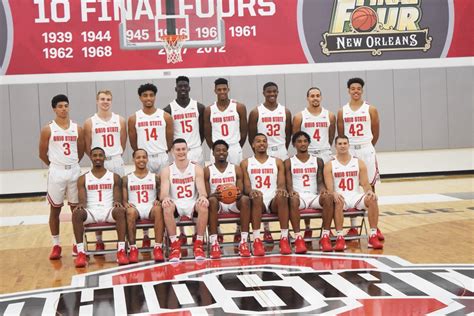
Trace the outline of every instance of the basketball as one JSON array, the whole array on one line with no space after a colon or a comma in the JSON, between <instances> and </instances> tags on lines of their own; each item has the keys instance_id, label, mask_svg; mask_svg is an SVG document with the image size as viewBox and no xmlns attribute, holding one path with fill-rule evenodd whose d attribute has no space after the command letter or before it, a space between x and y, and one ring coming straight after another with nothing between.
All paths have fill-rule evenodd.
<instances>
[{"instance_id":1,"label":"basketball","mask_svg":"<svg viewBox=\"0 0 474 316\"><path fill-rule=\"evenodd\" d=\"M376 11L371 8L366 6L362 6L354 10L351 16L351 22L352 26L356 31L361 32L369 32L373 30L377 24L378 17Z\"/></svg>"},{"instance_id":2,"label":"basketball","mask_svg":"<svg viewBox=\"0 0 474 316\"><path fill-rule=\"evenodd\" d=\"M237 199L238 194L240 189L236 186L232 184L224 184L226 185L221 185L217 187L217 192L218 190L221 194L221 202L225 203L226 204L230 204L234 203Z\"/></svg>"}]
</instances>

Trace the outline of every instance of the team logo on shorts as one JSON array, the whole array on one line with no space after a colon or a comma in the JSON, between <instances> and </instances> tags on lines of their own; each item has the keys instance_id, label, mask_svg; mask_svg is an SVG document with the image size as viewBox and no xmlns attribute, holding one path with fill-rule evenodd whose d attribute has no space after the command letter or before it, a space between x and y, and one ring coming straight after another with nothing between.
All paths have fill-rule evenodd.
<instances>
[{"instance_id":1,"label":"team logo on shorts","mask_svg":"<svg viewBox=\"0 0 474 316\"><path fill-rule=\"evenodd\" d=\"M307 314L347 314L356 315L375 314L381 315L446 314L468 314L474 312L473 288L474 267L470 265L413 265L397 257L348 254L333 254L325 255L315 253L302 256L272 256L249 258L227 258L219 260L193 261L183 261L177 264L147 262L75 276L71 286L67 287L4 295L0 297L0 312L7 315L8 311L23 315L68 315L79 314L102 315L143 315L168 313L172 314L180 312L184 315L212 315L233 314L262 315L270 313Z\"/></svg>"}]
</instances>

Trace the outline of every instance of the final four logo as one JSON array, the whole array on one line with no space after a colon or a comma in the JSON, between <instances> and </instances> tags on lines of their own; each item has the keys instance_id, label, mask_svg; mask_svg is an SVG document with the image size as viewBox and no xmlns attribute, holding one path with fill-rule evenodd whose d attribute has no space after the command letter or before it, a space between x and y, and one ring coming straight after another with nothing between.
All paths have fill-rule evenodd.
<instances>
[{"instance_id":1,"label":"final four logo","mask_svg":"<svg viewBox=\"0 0 474 316\"><path fill-rule=\"evenodd\" d=\"M374 56L379 56L385 51L399 51L420 50L426 52L431 48L432 37L428 33L430 28L422 28L421 21L422 17L421 0L335 0L328 32L323 34L324 40L320 42L323 54L328 56L335 53L364 52L369 52Z\"/></svg>"}]
</instances>

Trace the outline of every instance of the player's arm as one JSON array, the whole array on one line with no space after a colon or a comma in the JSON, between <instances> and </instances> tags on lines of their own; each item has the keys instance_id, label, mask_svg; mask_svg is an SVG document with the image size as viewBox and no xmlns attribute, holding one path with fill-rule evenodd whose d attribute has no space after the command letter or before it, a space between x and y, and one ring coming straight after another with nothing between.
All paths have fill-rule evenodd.
<instances>
[{"instance_id":1,"label":"player's arm","mask_svg":"<svg viewBox=\"0 0 474 316\"><path fill-rule=\"evenodd\" d=\"M236 185L238 189L238 193L237 200L241 200L240 199L242 196L244 191L243 178L242 170L239 165L235 165L236 183Z\"/></svg>"},{"instance_id":2,"label":"player's arm","mask_svg":"<svg viewBox=\"0 0 474 316\"><path fill-rule=\"evenodd\" d=\"M286 141L286 149L288 149L291 141L292 131L292 117L291 113L288 108L285 108L286 114L286 123L285 127Z\"/></svg>"},{"instance_id":3,"label":"player's arm","mask_svg":"<svg viewBox=\"0 0 474 316\"><path fill-rule=\"evenodd\" d=\"M39 157L45 164L49 166L50 162L48 156L49 139L51 135L51 131L49 125L47 125L42 128L40 133L39 150Z\"/></svg>"},{"instance_id":4,"label":"player's arm","mask_svg":"<svg viewBox=\"0 0 474 316\"><path fill-rule=\"evenodd\" d=\"M160 196L159 194L160 201L164 202L165 200L169 200L170 198L170 189L169 174L170 170L168 166L167 165L160 173L160 183L161 181L160 190Z\"/></svg>"},{"instance_id":5,"label":"player's arm","mask_svg":"<svg viewBox=\"0 0 474 316\"><path fill-rule=\"evenodd\" d=\"M343 116L343 112L341 108L338 112L337 117L337 128L338 136L340 136L344 135L344 127Z\"/></svg>"},{"instance_id":6,"label":"player's arm","mask_svg":"<svg viewBox=\"0 0 474 316\"><path fill-rule=\"evenodd\" d=\"M252 191L250 179L247 171L248 163L248 159L246 159L242 161L240 165L240 168L242 172L242 176L243 184L244 194L249 196L250 198L250 192Z\"/></svg>"},{"instance_id":7,"label":"player's arm","mask_svg":"<svg viewBox=\"0 0 474 316\"><path fill-rule=\"evenodd\" d=\"M296 134L295 133L300 131L301 130L302 118L302 112L298 112L293 118L292 129L292 134Z\"/></svg>"},{"instance_id":8,"label":"player's arm","mask_svg":"<svg viewBox=\"0 0 474 316\"><path fill-rule=\"evenodd\" d=\"M290 196L297 194L298 193L293 191L293 186L291 168L291 158L290 160L289 158L284 161L285 172L286 178L286 188Z\"/></svg>"},{"instance_id":9,"label":"player's arm","mask_svg":"<svg viewBox=\"0 0 474 316\"><path fill-rule=\"evenodd\" d=\"M76 207L76 209L82 209L86 207L87 199L85 185L85 175L81 175L78 179L77 183L78 193L78 204Z\"/></svg>"},{"instance_id":10,"label":"player's arm","mask_svg":"<svg viewBox=\"0 0 474 316\"><path fill-rule=\"evenodd\" d=\"M121 146L123 151L125 151L127 139L127 131L126 122L124 118L120 116L119 115L120 125L120 140Z\"/></svg>"},{"instance_id":11,"label":"player's arm","mask_svg":"<svg viewBox=\"0 0 474 316\"><path fill-rule=\"evenodd\" d=\"M205 167L204 170L204 180L207 194L209 197L213 196L213 193L211 192L210 185L210 174L209 167Z\"/></svg>"},{"instance_id":12,"label":"player's arm","mask_svg":"<svg viewBox=\"0 0 474 316\"><path fill-rule=\"evenodd\" d=\"M248 120L248 140L250 145L251 145L257 133L257 126L258 116L259 116L257 107L256 107L250 112Z\"/></svg>"},{"instance_id":13,"label":"player's arm","mask_svg":"<svg viewBox=\"0 0 474 316\"><path fill-rule=\"evenodd\" d=\"M124 207L129 208L130 206L128 202L128 178L129 177L125 176L123 177L122 178L122 203Z\"/></svg>"},{"instance_id":14,"label":"player's arm","mask_svg":"<svg viewBox=\"0 0 474 316\"><path fill-rule=\"evenodd\" d=\"M170 151L172 146L174 134L173 120L170 114L166 112L164 114L164 118L166 125L166 140L167 144L168 152Z\"/></svg>"},{"instance_id":15,"label":"player's arm","mask_svg":"<svg viewBox=\"0 0 474 316\"><path fill-rule=\"evenodd\" d=\"M335 113L329 112L329 116L330 124L328 134L329 140L329 144L332 146L335 136L336 126L336 118L334 114Z\"/></svg>"},{"instance_id":16,"label":"player's arm","mask_svg":"<svg viewBox=\"0 0 474 316\"><path fill-rule=\"evenodd\" d=\"M243 147L245 143L245 141L247 137L248 132L247 127L248 129L247 118L247 110L244 104L238 103L237 104L237 111L239 115L240 125L240 139L239 143L241 147Z\"/></svg>"},{"instance_id":17,"label":"player's arm","mask_svg":"<svg viewBox=\"0 0 474 316\"><path fill-rule=\"evenodd\" d=\"M317 173L317 186L319 190L319 194L323 194L327 193L327 190L324 179L324 163L322 159L321 158L317 158L317 166L318 164Z\"/></svg>"},{"instance_id":18,"label":"player's arm","mask_svg":"<svg viewBox=\"0 0 474 316\"><path fill-rule=\"evenodd\" d=\"M206 187L204 179L204 172L201 166L196 165L195 169L196 181L196 188L198 192L199 195L197 200L196 203L201 205L207 207L209 206L209 202L207 198L208 196L206 191Z\"/></svg>"},{"instance_id":19,"label":"player's arm","mask_svg":"<svg viewBox=\"0 0 474 316\"><path fill-rule=\"evenodd\" d=\"M278 190L282 191L286 192L286 191L285 170L283 162L281 159L276 158L277 168L278 168L277 181L277 192Z\"/></svg>"},{"instance_id":20,"label":"player's arm","mask_svg":"<svg viewBox=\"0 0 474 316\"><path fill-rule=\"evenodd\" d=\"M199 103L197 103L199 115L199 129L201 144L204 140L204 113L205 107L203 104Z\"/></svg>"},{"instance_id":21,"label":"player's arm","mask_svg":"<svg viewBox=\"0 0 474 316\"><path fill-rule=\"evenodd\" d=\"M338 194L334 189L334 181L332 171L332 162L330 161L325 164L323 172L324 176L324 180L327 190L327 192L333 195L335 201L339 201L343 203L344 199L342 195Z\"/></svg>"},{"instance_id":22,"label":"player's arm","mask_svg":"<svg viewBox=\"0 0 474 316\"><path fill-rule=\"evenodd\" d=\"M163 110L169 114L172 115L171 110L171 106L169 103Z\"/></svg>"},{"instance_id":23,"label":"player's arm","mask_svg":"<svg viewBox=\"0 0 474 316\"><path fill-rule=\"evenodd\" d=\"M207 106L204 111L203 117L204 116L203 120L204 128L204 134L206 142L209 148L212 148L212 125L210 115L211 111L211 107L209 106Z\"/></svg>"},{"instance_id":24,"label":"player's arm","mask_svg":"<svg viewBox=\"0 0 474 316\"><path fill-rule=\"evenodd\" d=\"M83 129L84 135L84 147L86 155L90 157L91 146L92 142L92 122L91 118L88 118L84 123Z\"/></svg>"},{"instance_id":25,"label":"player's arm","mask_svg":"<svg viewBox=\"0 0 474 316\"><path fill-rule=\"evenodd\" d=\"M114 174L114 179L113 196L114 204L113 202L114 207L121 207L123 206L121 202L122 202L122 182L120 176L116 174Z\"/></svg>"},{"instance_id":26,"label":"player's arm","mask_svg":"<svg viewBox=\"0 0 474 316\"><path fill-rule=\"evenodd\" d=\"M128 133L130 144L133 150L134 151L138 149L137 144L137 133L135 125L136 125L136 114L132 114L128 119Z\"/></svg>"},{"instance_id":27,"label":"player's arm","mask_svg":"<svg viewBox=\"0 0 474 316\"><path fill-rule=\"evenodd\" d=\"M371 128L373 137L372 142L373 145L375 146L378 140L379 136L380 124L379 115L377 110L375 106L370 106L369 108L369 112L371 119Z\"/></svg>"},{"instance_id":28,"label":"player's arm","mask_svg":"<svg viewBox=\"0 0 474 316\"><path fill-rule=\"evenodd\" d=\"M85 145L84 140L84 133L82 127L79 127L78 125L78 134L77 145L78 159L79 161L83 158L84 154Z\"/></svg>"}]
</instances>

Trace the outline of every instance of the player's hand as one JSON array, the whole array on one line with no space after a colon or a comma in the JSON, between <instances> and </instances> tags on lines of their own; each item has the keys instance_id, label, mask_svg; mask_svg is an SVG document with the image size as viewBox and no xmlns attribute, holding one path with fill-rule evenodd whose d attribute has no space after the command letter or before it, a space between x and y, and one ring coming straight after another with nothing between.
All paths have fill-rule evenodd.
<instances>
[{"instance_id":1,"label":"player's hand","mask_svg":"<svg viewBox=\"0 0 474 316\"><path fill-rule=\"evenodd\" d=\"M199 198L197 200L197 204L201 206L207 207L209 206L209 202L207 198L203 196L199 196Z\"/></svg>"},{"instance_id":2,"label":"player's hand","mask_svg":"<svg viewBox=\"0 0 474 316\"><path fill-rule=\"evenodd\" d=\"M241 192L240 188L237 187L237 201L241 199L242 195L242 190Z\"/></svg>"},{"instance_id":3,"label":"player's hand","mask_svg":"<svg viewBox=\"0 0 474 316\"><path fill-rule=\"evenodd\" d=\"M159 200L155 200L153 204L155 206L159 206L160 205L160 201Z\"/></svg>"},{"instance_id":4,"label":"player's hand","mask_svg":"<svg viewBox=\"0 0 474 316\"><path fill-rule=\"evenodd\" d=\"M328 189L321 189L320 194L320 195L324 195L330 193L326 190Z\"/></svg>"},{"instance_id":5,"label":"player's hand","mask_svg":"<svg viewBox=\"0 0 474 316\"><path fill-rule=\"evenodd\" d=\"M212 195L216 198L217 198L218 201L221 201L222 197L222 192L220 190L216 190Z\"/></svg>"},{"instance_id":6,"label":"player's hand","mask_svg":"<svg viewBox=\"0 0 474 316\"><path fill-rule=\"evenodd\" d=\"M377 195L372 191L370 190L366 192L366 195L369 200L372 200L377 201L378 199Z\"/></svg>"},{"instance_id":7,"label":"player's hand","mask_svg":"<svg viewBox=\"0 0 474 316\"><path fill-rule=\"evenodd\" d=\"M344 197L340 194L336 192L333 193L334 200L335 202L339 202L343 204L345 203L345 201Z\"/></svg>"},{"instance_id":8,"label":"player's hand","mask_svg":"<svg viewBox=\"0 0 474 316\"><path fill-rule=\"evenodd\" d=\"M283 189L277 189L276 192L276 196L288 197L289 195L287 191Z\"/></svg>"},{"instance_id":9,"label":"player's hand","mask_svg":"<svg viewBox=\"0 0 474 316\"><path fill-rule=\"evenodd\" d=\"M249 194L249 198L251 199L261 197L263 196L263 193L261 191L257 190L251 190Z\"/></svg>"},{"instance_id":10,"label":"player's hand","mask_svg":"<svg viewBox=\"0 0 474 316\"><path fill-rule=\"evenodd\" d=\"M290 193L289 191L289 197L291 198L296 197L294 198L299 198L299 193L295 191L291 191Z\"/></svg>"},{"instance_id":11,"label":"player's hand","mask_svg":"<svg viewBox=\"0 0 474 316\"><path fill-rule=\"evenodd\" d=\"M121 208L124 206L119 202L114 202L113 205L114 208Z\"/></svg>"},{"instance_id":12,"label":"player's hand","mask_svg":"<svg viewBox=\"0 0 474 316\"><path fill-rule=\"evenodd\" d=\"M167 197L163 199L162 202L162 206L165 207L171 207L173 205L173 201L168 197Z\"/></svg>"},{"instance_id":13,"label":"player's hand","mask_svg":"<svg viewBox=\"0 0 474 316\"><path fill-rule=\"evenodd\" d=\"M73 210L73 212L77 210L83 210L84 208L85 207L81 204L80 204L76 205L76 206Z\"/></svg>"}]
</instances>

